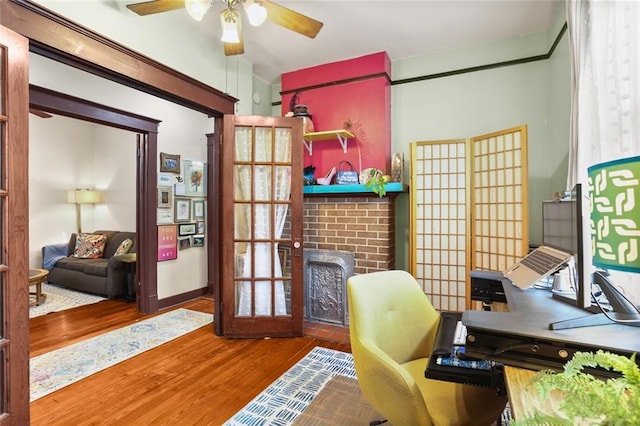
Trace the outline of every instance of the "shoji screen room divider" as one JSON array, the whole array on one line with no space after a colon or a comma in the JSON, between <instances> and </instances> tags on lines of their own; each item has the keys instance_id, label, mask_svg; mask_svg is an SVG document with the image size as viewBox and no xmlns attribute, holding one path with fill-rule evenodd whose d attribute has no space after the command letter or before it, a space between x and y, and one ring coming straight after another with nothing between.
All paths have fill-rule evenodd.
<instances>
[{"instance_id":1,"label":"shoji screen room divider","mask_svg":"<svg viewBox=\"0 0 640 426\"><path fill-rule=\"evenodd\" d=\"M410 269L437 310L460 311L480 307L477 302L472 306L469 274L470 270L486 270L503 271L528 252L527 160L527 127L524 125L468 139L416 142L411 144L410 223Z\"/></svg>"}]
</instances>

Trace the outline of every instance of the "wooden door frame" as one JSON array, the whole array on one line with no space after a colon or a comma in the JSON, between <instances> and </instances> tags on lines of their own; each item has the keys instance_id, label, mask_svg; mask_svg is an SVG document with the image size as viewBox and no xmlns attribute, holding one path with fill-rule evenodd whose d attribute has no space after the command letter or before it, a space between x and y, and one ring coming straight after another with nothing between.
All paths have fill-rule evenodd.
<instances>
[{"instance_id":1,"label":"wooden door frame","mask_svg":"<svg viewBox=\"0 0 640 426\"><path fill-rule=\"evenodd\" d=\"M67 117L138 133L142 135L137 149L136 184L136 217L137 261L136 301L141 312L154 312L158 310L156 257L157 249L156 214L156 204L155 189L146 190L150 182L155 182L157 166L157 134L160 121L127 112L33 85L29 85L29 107ZM149 194L154 194L150 199Z\"/></svg>"},{"instance_id":2,"label":"wooden door frame","mask_svg":"<svg viewBox=\"0 0 640 426\"><path fill-rule=\"evenodd\" d=\"M237 99L125 47L28 0L2 0L0 4L0 24L28 38L31 52L158 97L216 118L215 128L217 132L222 123L222 114L233 114ZM142 226L144 235L151 240L143 242L139 237L139 243L146 244L144 252L151 253L157 248L157 239L155 211L157 176L154 166L157 161L157 151L143 153L147 160L142 167L145 171L141 181L141 203L138 207L138 214L143 214L147 221ZM138 261L138 271L154 283L143 283L157 288L157 260L149 255L144 262ZM214 289L219 285L220 273L212 256L208 256L208 287ZM146 294L144 300L139 301L139 309L144 313L152 313L158 310L157 295ZM217 223L218 210L211 208L206 211L208 223ZM209 226L207 232L210 244L218 240L211 234L219 231ZM214 201L215 185L208 185L207 197ZM155 144L144 143L145 146L152 146L155 150ZM212 160L212 152L208 153L208 161ZM149 218L153 211L153 219ZM215 174L217 170L210 171Z\"/></svg>"},{"instance_id":3,"label":"wooden door frame","mask_svg":"<svg viewBox=\"0 0 640 426\"><path fill-rule=\"evenodd\" d=\"M27 285L29 278L29 263L28 242L29 228L28 205L28 78L28 43L26 39L4 28L0 28L4 45L0 60L2 77L0 88L2 92L0 112L0 137L2 150L0 154L0 195L3 211L0 236L2 240L0 267L2 296L0 338L3 355L2 370L3 388L0 394L0 425L29 423L29 289Z\"/></svg>"}]
</instances>

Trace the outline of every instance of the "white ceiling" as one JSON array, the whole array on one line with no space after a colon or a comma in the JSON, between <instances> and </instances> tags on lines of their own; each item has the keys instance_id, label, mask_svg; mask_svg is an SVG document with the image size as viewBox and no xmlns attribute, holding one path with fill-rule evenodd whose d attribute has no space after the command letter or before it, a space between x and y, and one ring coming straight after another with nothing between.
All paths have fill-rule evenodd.
<instances>
[{"instance_id":1,"label":"white ceiling","mask_svg":"<svg viewBox=\"0 0 640 426\"><path fill-rule=\"evenodd\" d=\"M311 39L268 22L257 28L249 26L247 19L243 20L245 50L244 58L252 63L254 75L269 83L278 82L281 74L299 69L356 57L385 50L392 60L446 50L467 47L491 41L506 39L536 33L546 32L551 29L554 18L565 2L561 0L415 0L411 1L377 0L372 1L356 0L347 1L333 0L275 0L276 3L323 22L324 26L316 38ZM224 7L219 0L213 0L214 4L201 23L191 20L217 42L220 36L219 14ZM166 13L174 14L177 19L191 19L184 9Z\"/></svg>"}]
</instances>

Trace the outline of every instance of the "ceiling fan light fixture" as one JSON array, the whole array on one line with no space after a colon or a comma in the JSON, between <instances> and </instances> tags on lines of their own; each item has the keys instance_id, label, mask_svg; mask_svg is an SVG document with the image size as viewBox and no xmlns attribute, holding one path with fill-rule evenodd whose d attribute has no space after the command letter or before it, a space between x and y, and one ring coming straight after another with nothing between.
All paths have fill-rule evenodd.
<instances>
[{"instance_id":1,"label":"ceiling fan light fixture","mask_svg":"<svg viewBox=\"0 0 640 426\"><path fill-rule=\"evenodd\" d=\"M248 18L249 22L252 26L258 26L262 25L265 21L267 17L267 9L262 5L260 1L248 0L243 0L243 6Z\"/></svg>"},{"instance_id":2,"label":"ceiling fan light fixture","mask_svg":"<svg viewBox=\"0 0 640 426\"><path fill-rule=\"evenodd\" d=\"M228 43L240 43L239 28L240 15L234 10L236 9L228 8L221 12L220 16L222 29L222 34L221 41Z\"/></svg>"},{"instance_id":3,"label":"ceiling fan light fixture","mask_svg":"<svg viewBox=\"0 0 640 426\"><path fill-rule=\"evenodd\" d=\"M208 10L211 6L211 0L185 0L185 7L187 11L192 18L197 21L201 21Z\"/></svg>"}]
</instances>

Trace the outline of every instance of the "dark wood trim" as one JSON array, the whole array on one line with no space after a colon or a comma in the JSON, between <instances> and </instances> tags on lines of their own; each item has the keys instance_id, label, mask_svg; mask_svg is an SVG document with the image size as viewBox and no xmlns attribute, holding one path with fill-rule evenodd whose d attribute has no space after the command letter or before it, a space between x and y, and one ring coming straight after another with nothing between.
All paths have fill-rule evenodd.
<instances>
[{"instance_id":1,"label":"dark wood trim","mask_svg":"<svg viewBox=\"0 0 640 426\"><path fill-rule=\"evenodd\" d=\"M207 208L207 231L208 275L208 292L214 296L215 312L219 314L214 323L214 330L217 335L221 335L223 321L221 313L222 311L222 301L220 290L222 280L221 271L221 235L220 204L221 194L220 190L221 170L221 146L223 123L223 119L216 117L214 125L215 132L211 134L207 134L207 161L209 165L207 169L208 177L207 198L209 201Z\"/></svg>"},{"instance_id":2,"label":"dark wood trim","mask_svg":"<svg viewBox=\"0 0 640 426\"><path fill-rule=\"evenodd\" d=\"M121 45L28 0L3 0L0 4L0 24L9 28L30 39L30 51L114 81L187 107L213 116L233 112L237 99Z\"/></svg>"},{"instance_id":3,"label":"dark wood trim","mask_svg":"<svg viewBox=\"0 0 640 426\"><path fill-rule=\"evenodd\" d=\"M75 97L34 85L29 85L29 106L49 112L98 124L106 125L136 132L157 132L158 126L161 121L135 114Z\"/></svg>"},{"instance_id":4,"label":"dark wood trim","mask_svg":"<svg viewBox=\"0 0 640 426\"><path fill-rule=\"evenodd\" d=\"M284 91L280 92L281 96L293 93L333 86L347 84L355 82L368 80L380 78L385 78L390 84L391 82L390 76L385 72L380 73L372 74L362 76L354 77L346 79L323 83L299 88L291 89Z\"/></svg>"},{"instance_id":5,"label":"dark wood trim","mask_svg":"<svg viewBox=\"0 0 640 426\"><path fill-rule=\"evenodd\" d=\"M158 306L157 310L168 308L179 304L191 301L200 297L210 295L208 289L203 287L198 289L193 290L158 300Z\"/></svg>"},{"instance_id":6,"label":"dark wood trim","mask_svg":"<svg viewBox=\"0 0 640 426\"><path fill-rule=\"evenodd\" d=\"M390 85L398 85L446 77L480 71L529 63L544 60L549 60L567 29L566 21L547 53L539 55L505 61L448 71L427 75L392 81Z\"/></svg>"},{"instance_id":7,"label":"dark wood trim","mask_svg":"<svg viewBox=\"0 0 640 426\"><path fill-rule=\"evenodd\" d=\"M157 256L158 244L156 207L157 167L158 158L157 141L157 131L145 133L138 135L137 166L138 181L137 210L137 240L139 256L137 262L136 298L139 311L143 313L152 313L158 311L157 272Z\"/></svg>"}]
</instances>

